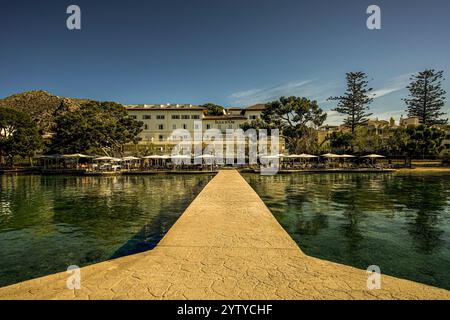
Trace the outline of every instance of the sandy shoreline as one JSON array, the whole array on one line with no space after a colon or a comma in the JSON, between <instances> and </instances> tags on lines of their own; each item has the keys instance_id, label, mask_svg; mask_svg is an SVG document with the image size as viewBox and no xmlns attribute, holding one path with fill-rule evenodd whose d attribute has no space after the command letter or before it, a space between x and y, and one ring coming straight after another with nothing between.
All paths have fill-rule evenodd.
<instances>
[{"instance_id":1,"label":"sandy shoreline","mask_svg":"<svg viewBox=\"0 0 450 320\"><path fill-rule=\"evenodd\" d=\"M405 168L399 169L395 172L400 173L418 173L425 172L423 173L429 172L431 173L446 172L450 173L450 167L414 167L412 168Z\"/></svg>"}]
</instances>

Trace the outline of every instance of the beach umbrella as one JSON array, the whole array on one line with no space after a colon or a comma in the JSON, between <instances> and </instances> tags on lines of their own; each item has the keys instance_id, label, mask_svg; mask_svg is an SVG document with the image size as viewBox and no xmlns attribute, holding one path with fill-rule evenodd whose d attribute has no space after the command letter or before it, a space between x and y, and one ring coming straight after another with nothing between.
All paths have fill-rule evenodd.
<instances>
[{"instance_id":1,"label":"beach umbrella","mask_svg":"<svg viewBox=\"0 0 450 320\"><path fill-rule=\"evenodd\" d=\"M303 154L305 153L299 155L299 156L304 159L317 159L317 161L319 157L314 155L308 154Z\"/></svg>"},{"instance_id":2,"label":"beach umbrella","mask_svg":"<svg viewBox=\"0 0 450 320\"><path fill-rule=\"evenodd\" d=\"M96 161L113 161L118 162L122 161L122 159L106 156L102 157L100 157L93 159Z\"/></svg>"},{"instance_id":3,"label":"beach umbrella","mask_svg":"<svg viewBox=\"0 0 450 320\"><path fill-rule=\"evenodd\" d=\"M37 158L48 159L58 159L62 158L62 155L58 155L57 154L53 155L42 155Z\"/></svg>"},{"instance_id":4,"label":"beach umbrella","mask_svg":"<svg viewBox=\"0 0 450 320\"><path fill-rule=\"evenodd\" d=\"M128 171L130 168L131 163L132 165L132 161L138 161L141 159L133 156L127 156L129 157L125 157L121 160L127 163L126 164Z\"/></svg>"},{"instance_id":5,"label":"beach umbrella","mask_svg":"<svg viewBox=\"0 0 450 320\"><path fill-rule=\"evenodd\" d=\"M267 156L263 156L260 158L267 159L279 159L282 158L278 155L268 155L270 156L265 155Z\"/></svg>"},{"instance_id":6,"label":"beach umbrella","mask_svg":"<svg viewBox=\"0 0 450 320\"><path fill-rule=\"evenodd\" d=\"M290 155L284 156L284 158L317 158L317 156L306 154L294 154Z\"/></svg>"},{"instance_id":7,"label":"beach umbrella","mask_svg":"<svg viewBox=\"0 0 450 320\"><path fill-rule=\"evenodd\" d=\"M283 154L267 155L267 154L265 155L260 155L260 158L269 159L275 159L285 158L289 157Z\"/></svg>"},{"instance_id":8,"label":"beach umbrella","mask_svg":"<svg viewBox=\"0 0 450 320\"><path fill-rule=\"evenodd\" d=\"M303 154L298 155L298 158L305 159L318 159L319 157L314 155L302 153Z\"/></svg>"},{"instance_id":9,"label":"beach umbrella","mask_svg":"<svg viewBox=\"0 0 450 320\"><path fill-rule=\"evenodd\" d=\"M297 156L300 158L310 159L313 158L318 158L318 156L307 154L301 154Z\"/></svg>"},{"instance_id":10,"label":"beach umbrella","mask_svg":"<svg viewBox=\"0 0 450 320\"><path fill-rule=\"evenodd\" d=\"M307 159L318 158L317 156L306 154L302 153L304 154L294 154L285 156L285 158L298 159ZM293 163L294 165L294 160Z\"/></svg>"},{"instance_id":11,"label":"beach umbrella","mask_svg":"<svg viewBox=\"0 0 450 320\"><path fill-rule=\"evenodd\" d=\"M374 159L379 158L385 158L385 156L374 154L370 154L362 157L363 158L370 158Z\"/></svg>"},{"instance_id":12,"label":"beach umbrella","mask_svg":"<svg viewBox=\"0 0 450 320\"><path fill-rule=\"evenodd\" d=\"M344 154L339 157L343 158L355 158L355 156L346 154Z\"/></svg>"},{"instance_id":13,"label":"beach umbrella","mask_svg":"<svg viewBox=\"0 0 450 320\"><path fill-rule=\"evenodd\" d=\"M174 164L182 164L183 160L191 160L192 157L189 155L172 155L171 158Z\"/></svg>"},{"instance_id":14,"label":"beach umbrella","mask_svg":"<svg viewBox=\"0 0 450 320\"><path fill-rule=\"evenodd\" d=\"M328 153L326 154L321 155L321 157L328 158L340 158L341 156L336 154Z\"/></svg>"},{"instance_id":15,"label":"beach umbrella","mask_svg":"<svg viewBox=\"0 0 450 320\"><path fill-rule=\"evenodd\" d=\"M53 160L54 160L54 164L57 166L59 165L59 161L58 160L62 158L62 155L58 154L55 154L51 155L42 155L38 157L36 157L44 160L44 169L48 168L47 167L47 164L53 164ZM47 162L50 161L50 163Z\"/></svg>"},{"instance_id":16,"label":"beach umbrella","mask_svg":"<svg viewBox=\"0 0 450 320\"><path fill-rule=\"evenodd\" d=\"M157 155L151 155L143 157L143 159L150 160L160 160L164 157L163 156Z\"/></svg>"},{"instance_id":17,"label":"beach umbrella","mask_svg":"<svg viewBox=\"0 0 450 320\"><path fill-rule=\"evenodd\" d=\"M66 158L73 158L77 159L84 158L92 158L94 157L82 154L70 154L68 155L64 155L61 157Z\"/></svg>"},{"instance_id":18,"label":"beach umbrella","mask_svg":"<svg viewBox=\"0 0 450 320\"><path fill-rule=\"evenodd\" d=\"M337 159L341 157L340 155L329 153L321 155L321 157L329 159ZM330 162L333 163L333 166L336 164L332 161Z\"/></svg>"},{"instance_id":19,"label":"beach umbrella","mask_svg":"<svg viewBox=\"0 0 450 320\"><path fill-rule=\"evenodd\" d=\"M191 156L189 155L173 155L172 154L171 159L191 159Z\"/></svg>"},{"instance_id":20,"label":"beach umbrella","mask_svg":"<svg viewBox=\"0 0 450 320\"><path fill-rule=\"evenodd\" d=\"M66 159L76 159L76 167L78 170L79 166L79 159L85 158L83 159L89 158L93 158L92 156L84 155L85 154L81 154L77 153L79 154L73 154L65 155L61 156Z\"/></svg>"},{"instance_id":21,"label":"beach umbrella","mask_svg":"<svg viewBox=\"0 0 450 320\"><path fill-rule=\"evenodd\" d=\"M216 156L209 154L204 154L206 155L201 155L194 158L196 159L212 160L216 159Z\"/></svg>"},{"instance_id":22,"label":"beach umbrella","mask_svg":"<svg viewBox=\"0 0 450 320\"><path fill-rule=\"evenodd\" d=\"M373 166L375 159L384 158L385 158L385 156L374 154L370 154L362 157L363 158L367 158L371 159L372 163Z\"/></svg>"},{"instance_id":23,"label":"beach umbrella","mask_svg":"<svg viewBox=\"0 0 450 320\"><path fill-rule=\"evenodd\" d=\"M112 161L114 158L106 156L102 157L99 157L94 159L94 161Z\"/></svg>"},{"instance_id":24,"label":"beach umbrella","mask_svg":"<svg viewBox=\"0 0 450 320\"><path fill-rule=\"evenodd\" d=\"M194 158L198 159L213 159L217 158L213 155L209 154L204 154L206 155L201 155Z\"/></svg>"},{"instance_id":25,"label":"beach umbrella","mask_svg":"<svg viewBox=\"0 0 450 320\"><path fill-rule=\"evenodd\" d=\"M121 160L126 161L140 160L141 159L133 156L128 156L130 157L125 157Z\"/></svg>"}]
</instances>

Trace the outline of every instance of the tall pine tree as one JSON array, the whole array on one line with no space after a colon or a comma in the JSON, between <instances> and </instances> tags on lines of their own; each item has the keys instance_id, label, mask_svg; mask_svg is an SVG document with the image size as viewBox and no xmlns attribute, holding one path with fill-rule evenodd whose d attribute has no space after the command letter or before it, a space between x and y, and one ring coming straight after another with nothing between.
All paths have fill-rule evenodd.
<instances>
[{"instance_id":1,"label":"tall pine tree","mask_svg":"<svg viewBox=\"0 0 450 320\"><path fill-rule=\"evenodd\" d=\"M333 110L345 115L348 117L344 120L344 124L351 128L351 132L354 133L356 128L366 122L368 117L373 114L365 112L369 109L369 104L374 100L370 93L373 89L368 87L367 75L363 72L350 72L346 74L347 88L345 93L343 96L335 97L330 97L328 101L338 101L337 107Z\"/></svg>"},{"instance_id":2,"label":"tall pine tree","mask_svg":"<svg viewBox=\"0 0 450 320\"><path fill-rule=\"evenodd\" d=\"M441 83L443 79L443 71L436 71L433 69L427 69L411 77L411 84L407 87L410 91L409 98L403 99L407 105L408 116L413 117L418 117L420 122L426 126L430 126L436 124L443 124L447 123L448 119L440 119L441 116L445 115L445 113L441 112L445 102L445 96L446 92L442 89Z\"/></svg>"}]
</instances>

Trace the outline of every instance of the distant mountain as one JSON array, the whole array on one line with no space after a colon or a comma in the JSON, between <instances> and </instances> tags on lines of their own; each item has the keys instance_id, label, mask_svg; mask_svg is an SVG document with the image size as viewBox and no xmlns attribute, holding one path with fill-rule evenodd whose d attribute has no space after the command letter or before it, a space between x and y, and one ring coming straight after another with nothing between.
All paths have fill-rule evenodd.
<instances>
[{"instance_id":1,"label":"distant mountain","mask_svg":"<svg viewBox=\"0 0 450 320\"><path fill-rule=\"evenodd\" d=\"M16 94L0 100L0 106L13 108L21 111L27 114L36 121L41 132L44 133L50 133L54 124L54 120L56 116L78 109L83 104L89 101L85 99L79 99L60 97L43 90L32 91Z\"/></svg>"}]
</instances>

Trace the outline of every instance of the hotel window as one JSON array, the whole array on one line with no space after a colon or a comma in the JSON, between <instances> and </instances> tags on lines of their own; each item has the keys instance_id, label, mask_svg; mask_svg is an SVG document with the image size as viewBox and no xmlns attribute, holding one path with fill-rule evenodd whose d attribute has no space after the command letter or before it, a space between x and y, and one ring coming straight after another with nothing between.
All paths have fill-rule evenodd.
<instances>
[{"instance_id":1,"label":"hotel window","mask_svg":"<svg viewBox=\"0 0 450 320\"><path fill-rule=\"evenodd\" d=\"M209 124L207 124L206 128L207 130L211 128L211 125Z\"/></svg>"},{"instance_id":2,"label":"hotel window","mask_svg":"<svg viewBox=\"0 0 450 320\"><path fill-rule=\"evenodd\" d=\"M143 115L143 119L146 120L150 120L151 119L151 115Z\"/></svg>"},{"instance_id":3,"label":"hotel window","mask_svg":"<svg viewBox=\"0 0 450 320\"><path fill-rule=\"evenodd\" d=\"M180 115L172 115L171 118L175 120L176 119L180 119Z\"/></svg>"},{"instance_id":4,"label":"hotel window","mask_svg":"<svg viewBox=\"0 0 450 320\"><path fill-rule=\"evenodd\" d=\"M182 114L181 119L187 120L185 119L190 119L190 115L183 115Z\"/></svg>"},{"instance_id":5,"label":"hotel window","mask_svg":"<svg viewBox=\"0 0 450 320\"><path fill-rule=\"evenodd\" d=\"M200 119L200 116L198 115L193 115L192 114L191 119L196 119L196 120Z\"/></svg>"},{"instance_id":6,"label":"hotel window","mask_svg":"<svg viewBox=\"0 0 450 320\"><path fill-rule=\"evenodd\" d=\"M176 124L172 124L174 125L172 126L174 130L178 128L177 127Z\"/></svg>"},{"instance_id":7,"label":"hotel window","mask_svg":"<svg viewBox=\"0 0 450 320\"><path fill-rule=\"evenodd\" d=\"M183 124L183 129L187 129L187 125L185 124Z\"/></svg>"},{"instance_id":8,"label":"hotel window","mask_svg":"<svg viewBox=\"0 0 450 320\"><path fill-rule=\"evenodd\" d=\"M163 135L159 135L159 141L163 141L164 139Z\"/></svg>"},{"instance_id":9,"label":"hotel window","mask_svg":"<svg viewBox=\"0 0 450 320\"><path fill-rule=\"evenodd\" d=\"M164 120L165 119L165 115L157 115L157 119L160 120Z\"/></svg>"},{"instance_id":10,"label":"hotel window","mask_svg":"<svg viewBox=\"0 0 450 320\"><path fill-rule=\"evenodd\" d=\"M148 130L149 128L149 127L146 123L144 126L144 130Z\"/></svg>"},{"instance_id":11,"label":"hotel window","mask_svg":"<svg viewBox=\"0 0 450 320\"><path fill-rule=\"evenodd\" d=\"M255 120L258 118L256 115L253 115L249 117L250 119Z\"/></svg>"},{"instance_id":12,"label":"hotel window","mask_svg":"<svg viewBox=\"0 0 450 320\"><path fill-rule=\"evenodd\" d=\"M136 120L137 118L137 116L135 115L130 115L130 118Z\"/></svg>"},{"instance_id":13,"label":"hotel window","mask_svg":"<svg viewBox=\"0 0 450 320\"><path fill-rule=\"evenodd\" d=\"M195 126L195 130L198 130L199 129L199 125L197 124L195 124L194 128Z\"/></svg>"},{"instance_id":14,"label":"hotel window","mask_svg":"<svg viewBox=\"0 0 450 320\"><path fill-rule=\"evenodd\" d=\"M159 131L160 130L164 130L164 125L160 124L158 126Z\"/></svg>"}]
</instances>

